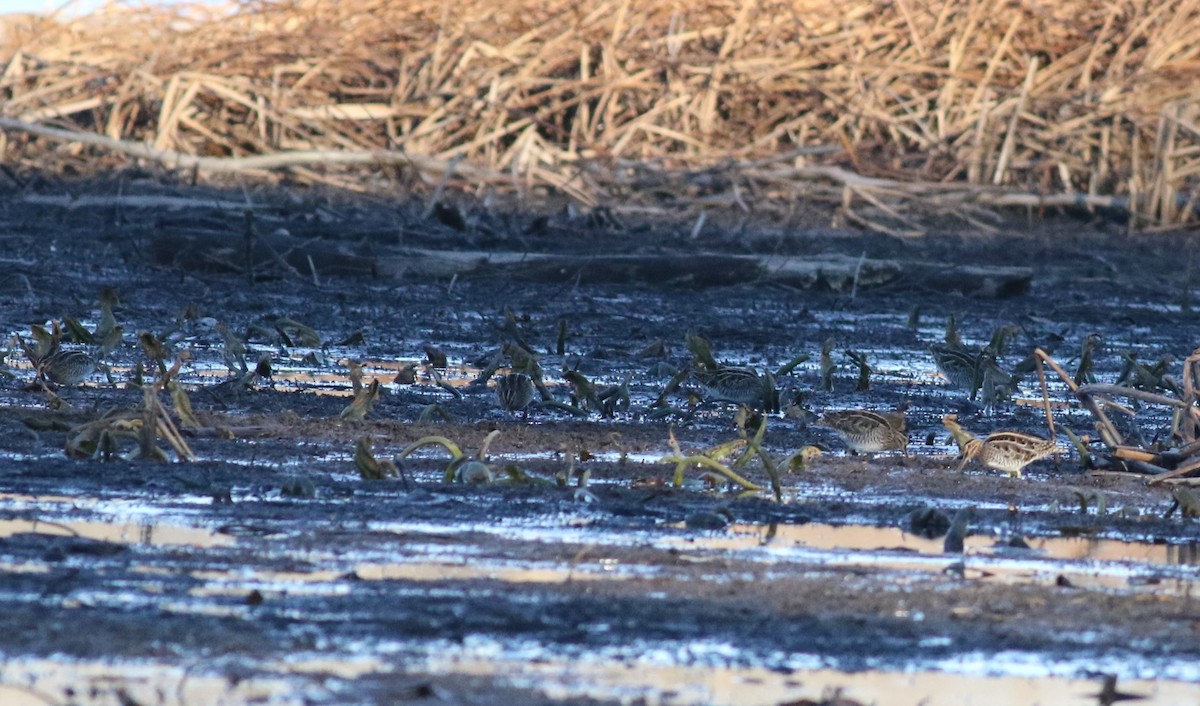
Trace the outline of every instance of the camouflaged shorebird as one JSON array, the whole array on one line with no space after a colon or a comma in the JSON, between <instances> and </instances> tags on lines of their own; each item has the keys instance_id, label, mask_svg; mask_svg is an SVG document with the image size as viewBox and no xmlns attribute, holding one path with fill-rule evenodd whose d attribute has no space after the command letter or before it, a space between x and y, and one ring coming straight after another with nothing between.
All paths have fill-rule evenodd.
<instances>
[{"instance_id":1,"label":"camouflaged shorebird","mask_svg":"<svg viewBox=\"0 0 1200 706\"><path fill-rule=\"evenodd\" d=\"M995 351L990 345L977 352L973 352L964 348L956 348L939 344L930 344L929 349L938 370L945 378L950 387L968 391L969 399L975 400L982 389L984 401L989 402L1010 395L1015 384L1013 377L1001 369L996 361Z\"/></svg>"},{"instance_id":2,"label":"camouflaged shorebird","mask_svg":"<svg viewBox=\"0 0 1200 706\"><path fill-rule=\"evenodd\" d=\"M1002 471L1012 476L1020 478L1025 467L1056 452L1057 446L1056 441L1018 432L1001 431L990 434L984 439L970 439L962 450L962 460L958 466L961 471L971 459L976 458L986 467Z\"/></svg>"},{"instance_id":3,"label":"camouflaged shorebird","mask_svg":"<svg viewBox=\"0 0 1200 706\"><path fill-rule=\"evenodd\" d=\"M978 459L981 464L988 468L1002 471L1014 477L1021 477L1024 468L1030 464L1053 454L1057 451L1057 445L1054 439L1047 439L1032 435L1013 431L996 431L981 439L963 429L957 422L957 415L948 414L943 417L943 424L952 434L961 451L961 460L958 467L960 471L973 459Z\"/></svg>"},{"instance_id":4,"label":"camouflaged shorebird","mask_svg":"<svg viewBox=\"0 0 1200 706\"><path fill-rule=\"evenodd\" d=\"M691 377L701 389L702 395L706 402L727 402L770 412L778 410L778 396L773 375L769 371L761 375L753 369L722 366L714 370L692 369Z\"/></svg>"},{"instance_id":5,"label":"camouflaged shorebird","mask_svg":"<svg viewBox=\"0 0 1200 706\"><path fill-rule=\"evenodd\" d=\"M82 384L96 368L96 361L89 355L82 351L55 347L51 352L35 362L38 375L65 387L73 387Z\"/></svg>"},{"instance_id":6,"label":"camouflaged shorebird","mask_svg":"<svg viewBox=\"0 0 1200 706\"><path fill-rule=\"evenodd\" d=\"M959 335L954 317L950 317L947 322L944 344L936 343L930 345L929 349L936 366L951 387L967 390L970 398L973 402L982 389L984 402L989 404L999 399L1009 397L1015 388L1016 380L1000 368L997 359L1002 354L1008 340L1021 331L1018 327L1008 324L997 327L988 344L979 350L968 349Z\"/></svg>"},{"instance_id":7,"label":"camouflaged shorebird","mask_svg":"<svg viewBox=\"0 0 1200 706\"><path fill-rule=\"evenodd\" d=\"M840 435L852 452L859 453L876 453L889 450L900 450L906 453L908 441L906 420L903 409L898 411L884 413L865 410L850 410L827 412L816 421L815 425L830 428Z\"/></svg>"},{"instance_id":8,"label":"camouflaged shorebird","mask_svg":"<svg viewBox=\"0 0 1200 706\"><path fill-rule=\"evenodd\" d=\"M534 386L529 375L522 373L510 373L497 378L495 390L497 403L503 410L515 412L525 412L533 397Z\"/></svg>"}]
</instances>

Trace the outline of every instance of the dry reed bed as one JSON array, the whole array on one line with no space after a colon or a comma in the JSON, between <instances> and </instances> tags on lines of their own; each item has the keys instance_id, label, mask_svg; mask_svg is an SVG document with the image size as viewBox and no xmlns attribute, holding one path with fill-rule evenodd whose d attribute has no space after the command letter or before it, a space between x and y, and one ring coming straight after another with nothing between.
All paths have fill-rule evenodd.
<instances>
[{"instance_id":1,"label":"dry reed bed","mask_svg":"<svg viewBox=\"0 0 1200 706\"><path fill-rule=\"evenodd\" d=\"M69 22L13 22L0 49L4 161L35 167L94 165L100 155L125 154L205 171L288 172L295 178L364 189L363 169L335 168L336 163L392 164L383 177L408 167L432 185L451 177L465 186L563 191L585 203L631 203L660 188L698 206L783 207L800 196L842 198L845 213L865 224L892 232L911 232L902 209L916 203L973 218L983 205L1092 204L1130 210L1136 227L1150 228L1193 221L1200 156L1200 0L1133 0L1119 3L958 0L926 4L912 0L640 2L625 0L463 0L453 9L429 0L296 0L276 3L243 2L231 16L179 10L112 11Z\"/></svg>"}]
</instances>

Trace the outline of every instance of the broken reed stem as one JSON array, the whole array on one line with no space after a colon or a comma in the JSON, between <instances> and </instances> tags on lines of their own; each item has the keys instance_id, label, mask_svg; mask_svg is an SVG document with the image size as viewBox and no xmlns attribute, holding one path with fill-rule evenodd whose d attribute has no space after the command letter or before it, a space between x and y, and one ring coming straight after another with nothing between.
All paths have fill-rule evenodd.
<instances>
[{"instance_id":1,"label":"broken reed stem","mask_svg":"<svg viewBox=\"0 0 1200 706\"><path fill-rule=\"evenodd\" d=\"M1194 406L1196 401L1196 394L1197 388L1196 383L1197 365L1200 364L1200 349L1197 349L1185 359L1183 366L1182 377L1183 390L1182 401L1189 407Z\"/></svg>"},{"instance_id":2,"label":"broken reed stem","mask_svg":"<svg viewBox=\"0 0 1200 706\"><path fill-rule=\"evenodd\" d=\"M1053 439L1057 436L1050 400L1049 401L1048 387L1045 374L1043 361L1041 357L1035 357L1036 370L1038 374L1042 397L1042 401L1049 432L1049 438Z\"/></svg>"},{"instance_id":3,"label":"broken reed stem","mask_svg":"<svg viewBox=\"0 0 1200 706\"><path fill-rule=\"evenodd\" d=\"M1094 477L1098 478L1103 477L1117 478L1136 479L1140 480L1145 479L1146 473L1136 473L1128 471L1100 470L1089 470L1086 475L1089 477Z\"/></svg>"},{"instance_id":4,"label":"broken reed stem","mask_svg":"<svg viewBox=\"0 0 1200 706\"><path fill-rule=\"evenodd\" d=\"M1150 403L1165 405L1186 410L1187 406L1183 401L1173 398L1143 390L1119 385L1096 383L1091 383L1079 387L1074 391L1077 395L1081 394L1092 395L1105 395L1122 396L1139 400Z\"/></svg>"},{"instance_id":5,"label":"broken reed stem","mask_svg":"<svg viewBox=\"0 0 1200 706\"><path fill-rule=\"evenodd\" d=\"M422 172L444 173L451 170L453 160L440 160L431 157L390 150L350 151L336 150L299 150L244 157L202 157L171 150L160 150L144 144L110 138L105 136L32 124L9 118L0 117L0 128L27 132L63 142L78 142L152 161L173 169L197 169L201 171L217 173L252 173L302 165L365 164L411 166ZM472 166L465 166L458 169L473 180L490 183L505 183L504 175L492 171Z\"/></svg>"},{"instance_id":6,"label":"broken reed stem","mask_svg":"<svg viewBox=\"0 0 1200 706\"><path fill-rule=\"evenodd\" d=\"M1183 387L1181 398L1189 411L1195 409L1195 390L1193 360L1197 355L1194 351L1184 362L1181 374ZM1188 444L1196 440L1196 424L1182 424L1182 410L1175 410L1172 423L1173 431L1183 443ZM1169 377L1164 375L1162 380L1167 381ZM1192 415L1195 420L1194 411Z\"/></svg>"},{"instance_id":7,"label":"broken reed stem","mask_svg":"<svg viewBox=\"0 0 1200 706\"><path fill-rule=\"evenodd\" d=\"M157 419L156 432L167 440L179 459L185 461L193 461L195 457L194 453L162 404L157 397L157 393L161 390L161 381L153 386L155 394L146 398L152 406Z\"/></svg>"},{"instance_id":8,"label":"broken reed stem","mask_svg":"<svg viewBox=\"0 0 1200 706\"><path fill-rule=\"evenodd\" d=\"M1038 360L1042 361L1051 368L1077 397L1093 416L1098 430L1105 445L1111 449L1123 445L1122 438L1107 415L1090 394L1080 392L1081 388L1075 384L1074 380L1062 367L1040 348L1036 348L1034 353Z\"/></svg>"},{"instance_id":9,"label":"broken reed stem","mask_svg":"<svg viewBox=\"0 0 1200 706\"><path fill-rule=\"evenodd\" d=\"M1006 170L1014 148L1017 128L1029 94L1038 66L1038 57L1034 56L1030 61L1024 83L1013 110L1008 129L999 157L993 179L993 184L998 186L1003 183Z\"/></svg>"},{"instance_id":10,"label":"broken reed stem","mask_svg":"<svg viewBox=\"0 0 1200 706\"><path fill-rule=\"evenodd\" d=\"M1133 459L1123 461L1127 467L1137 469L1144 475L1155 476L1167 472L1167 469L1155 464L1150 463Z\"/></svg>"},{"instance_id":11,"label":"broken reed stem","mask_svg":"<svg viewBox=\"0 0 1200 706\"><path fill-rule=\"evenodd\" d=\"M1188 475L1200 469L1200 458L1169 471L1162 472L1155 475L1148 481L1148 485L1152 486L1161 484L1168 480Z\"/></svg>"},{"instance_id":12,"label":"broken reed stem","mask_svg":"<svg viewBox=\"0 0 1200 706\"><path fill-rule=\"evenodd\" d=\"M1200 452L1200 441L1193 441L1173 451L1181 458L1187 458Z\"/></svg>"}]
</instances>

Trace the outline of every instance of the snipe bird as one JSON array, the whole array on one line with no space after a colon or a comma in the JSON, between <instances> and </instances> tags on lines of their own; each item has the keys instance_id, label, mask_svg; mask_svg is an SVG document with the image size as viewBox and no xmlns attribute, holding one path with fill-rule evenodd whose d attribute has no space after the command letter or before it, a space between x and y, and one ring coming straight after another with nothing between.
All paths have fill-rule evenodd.
<instances>
[{"instance_id":1,"label":"snipe bird","mask_svg":"<svg viewBox=\"0 0 1200 706\"><path fill-rule=\"evenodd\" d=\"M839 434L851 450L856 453L873 453L896 449L906 452L908 442L906 421L903 410L887 413L856 409L828 412L824 414L816 421L815 425L830 428Z\"/></svg>"},{"instance_id":2,"label":"snipe bird","mask_svg":"<svg viewBox=\"0 0 1200 706\"><path fill-rule=\"evenodd\" d=\"M693 369L690 375L700 388L706 402L727 402L767 411L776 411L778 407L778 397L773 376L768 372L760 374L754 369L722 366L714 370Z\"/></svg>"},{"instance_id":3,"label":"snipe bird","mask_svg":"<svg viewBox=\"0 0 1200 706\"><path fill-rule=\"evenodd\" d=\"M38 374L64 387L74 387L82 383L96 369L96 361L89 355L83 351L56 347L53 351L36 361Z\"/></svg>"},{"instance_id":4,"label":"snipe bird","mask_svg":"<svg viewBox=\"0 0 1200 706\"><path fill-rule=\"evenodd\" d=\"M498 405L506 411L524 412L532 400L534 389L531 377L524 373L509 373L497 378L495 392Z\"/></svg>"},{"instance_id":5,"label":"snipe bird","mask_svg":"<svg viewBox=\"0 0 1200 706\"><path fill-rule=\"evenodd\" d=\"M1055 440L1013 431L996 431L981 439L964 429L957 423L957 415L948 414L943 417L943 425L950 431L961 451L961 460L958 467L961 471L972 459L976 459L986 467L1001 471L1020 478L1025 467L1056 452L1057 448Z\"/></svg>"}]
</instances>

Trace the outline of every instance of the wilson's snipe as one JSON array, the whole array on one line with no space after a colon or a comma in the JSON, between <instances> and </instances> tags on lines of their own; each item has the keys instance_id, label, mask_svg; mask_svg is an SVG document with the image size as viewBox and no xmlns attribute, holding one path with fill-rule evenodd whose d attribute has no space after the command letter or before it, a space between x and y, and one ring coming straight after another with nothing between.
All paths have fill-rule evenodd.
<instances>
[{"instance_id":1,"label":"wilson's snipe","mask_svg":"<svg viewBox=\"0 0 1200 706\"><path fill-rule=\"evenodd\" d=\"M932 343L929 348L936 366L946 379L951 387L968 390L970 400L975 400L980 390L983 390L985 402L990 402L1010 394L1014 385L1013 377L1001 369L996 361L995 349L988 345L978 352Z\"/></svg>"},{"instance_id":2,"label":"wilson's snipe","mask_svg":"<svg viewBox=\"0 0 1200 706\"><path fill-rule=\"evenodd\" d=\"M496 398L500 407L508 411L524 411L531 401L534 393L534 386L529 375L522 373L511 373L498 377L496 381Z\"/></svg>"},{"instance_id":3,"label":"wilson's snipe","mask_svg":"<svg viewBox=\"0 0 1200 706\"><path fill-rule=\"evenodd\" d=\"M897 412L883 413L866 410L844 410L824 413L814 424L822 426L832 429L842 437L851 450L857 453L872 453L895 449L906 451L908 440L906 433L906 423L903 410Z\"/></svg>"},{"instance_id":4,"label":"wilson's snipe","mask_svg":"<svg viewBox=\"0 0 1200 706\"><path fill-rule=\"evenodd\" d=\"M1056 452L1057 448L1055 440L1012 431L1000 431L990 434L982 440L958 426L956 414L943 416L943 423L954 437L961 450L961 459L959 470L963 469L969 461L976 458L986 467L1002 471L1016 477L1021 477L1023 468Z\"/></svg>"},{"instance_id":5,"label":"wilson's snipe","mask_svg":"<svg viewBox=\"0 0 1200 706\"><path fill-rule=\"evenodd\" d=\"M56 348L37 361L37 370L39 375L65 387L73 387L79 385L96 369L96 363L92 357L82 351Z\"/></svg>"},{"instance_id":6,"label":"wilson's snipe","mask_svg":"<svg viewBox=\"0 0 1200 706\"><path fill-rule=\"evenodd\" d=\"M1000 368L996 361L994 356L987 356L988 350L986 347L980 359L980 386L983 401L988 405L1000 399L1008 400L1016 390L1016 378Z\"/></svg>"},{"instance_id":7,"label":"wilson's snipe","mask_svg":"<svg viewBox=\"0 0 1200 706\"><path fill-rule=\"evenodd\" d=\"M1021 477L1023 468L1054 453L1057 447L1055 441L1017 432L1001 431L992 433L982 440L974 439L968 441L963 451L963 459L959 466L960 470L973 458L977 457L984 466L1005 472L1012 476Z\"/></svg>"},{"instance_id":8,"label":"wilson's snipe","mask_svg":"<svg viewBox=\"0 0 1200 706\"><path fill-rule=\"evenodd\" d=\"M761 375L752 369L723 366L713 370L692 369L691 377L701 387L706 402L723 401L769 411L778 410L778 398L774 379L770 372Z\"/></svg>"},{"instance_id":9,"label":"wilson's snipe","mask_svg":"<svg viewBox=\"0 0 1200 706\"><path fill-rule=\"evenodd\" d=\"M979 355L967 350L935 343L930 345L929 349L933 357L936 366L952 387L968 390L973 396L978 387L976 380L979 367Z\"/></svg>"}]
</instances>

